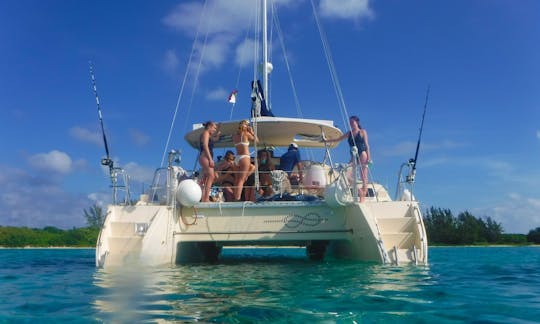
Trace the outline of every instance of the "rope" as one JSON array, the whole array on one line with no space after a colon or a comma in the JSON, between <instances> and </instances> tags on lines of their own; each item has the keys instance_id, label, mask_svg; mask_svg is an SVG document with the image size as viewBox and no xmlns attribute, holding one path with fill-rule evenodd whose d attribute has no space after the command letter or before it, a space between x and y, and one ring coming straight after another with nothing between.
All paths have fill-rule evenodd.
<instances>
[{"instance_id":1,"label":"rope","mask_svg":"<svg viewBox=\"0 0 540 324\"><path fill-rule=\"evenodd\" d=\"M189 68L187 68L184 75L181 86L175 109L171 123L168 135L164 149L160 166L163 167L163 166L169 145L174 127L175 122L179 108L185 85L187 81L187 78L189 74ZM203 20L203 14L206 8L207 2L205 0L203 7L202 13L199 21L196 33L195 40L197 40L199 35L200 28ZM190 66L195 52L196 41L194 41L192 47L188 61L188 67Z\"/></svg>"},{"instance_id":2,"label":"rope","mask_svg":"<svg viewBox=\"0 0 540 324\"><path fill-rule=\"evenodd\" d=\"M194 217L194 221L192 223L188 223L186 222L182 212L183 208L182 204L180 207L180 216L183 224L187 226L195 225L197 220L197 210L195 206L193 206L194 211L195 213Z\"/></svg>"},{"instance_id":3,"label":"rope","mask_svg":"<svg viewBox=\"0 0 540 324\"><path fill-rule=\"evenodd\" d=\"M347 121L349 114L347 110L340 84L335 67L332 56L328 40L319 19L315 5L313 0L310 0L312 6L313 12L323 46L324 51L327 62L332 80L333 85L338 101L340 108L342 120L350 132L351 130L350 126Z\"/></svg>"},{"instance_id":4,"label":"rope","mask_svg":"<svg viewBox=\"0 0 540 324\"><path fill-rule=\"evenodd\" d=\"M207 28L206 31L201 52L195 75L194 83L194 86L192 90L190 101L188 107L186 116L189 116L197 87L198 82L200 74L200 72L206 49L207 39L208 41L209 28ZM185 133L186 131L188 122L188 118L185 118L185 124L184 122L183 132ZM216 6L215 1L210 13L210 17L212 17Z\"/></svg>"},{"instance_id":5,"label":"rope","mask_svg":"<svg viewBox=\"0 0 540 324\"><path fill-rule=\"evenodd\" d=\"M298 116L303 119L303 115L298 97L296 88L295 83L292 76L292 71L289 62L286 49L280 24L278 15L276 10L274 13L274 23L276 26L277 33L283 54L286 68L288 73L290 83L292 88L293 96Z\"/></svg>"}]
</instances>

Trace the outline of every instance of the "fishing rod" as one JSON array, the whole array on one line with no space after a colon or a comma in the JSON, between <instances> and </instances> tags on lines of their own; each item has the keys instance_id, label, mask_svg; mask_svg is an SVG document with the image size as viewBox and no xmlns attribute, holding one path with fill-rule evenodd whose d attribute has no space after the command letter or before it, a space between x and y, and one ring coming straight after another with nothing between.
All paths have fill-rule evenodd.
<instances>
[{"instance_id":1,"label":"fishing rod","mask_svg":"<svg viewBox=\"0 0 540 324\"><path fill-rule=\"evenodd\" d=\"M425 102L423 112L420 129L419 130L419 137L417 143L415 155L414 159L409 159L409 164L413 166L410 173L407 177L407 182L411 183L415 181L416 169L417 162L420 146L423 129L428 100L430 90L430 86L429 84L426 93Z\"/></svg>"},{"instance_id":2,"label":"fishing rod","mask_svg":"<svg viewBox=\"0 0 540 324\"><path fill-rule=\"evenodd\" d=\"M106 154L105 158L101 159L101 164L109 167L110 174L113 175L114 164L110 157L109 148L104 127L103 119L102 114L101 107L98 95L95 77L93 69L93 65L91 61L89 61L90 71L93 88L93 93L94 91L97 106L98 116L100 122L103 140Z\"/></svg>"}]
</instances>

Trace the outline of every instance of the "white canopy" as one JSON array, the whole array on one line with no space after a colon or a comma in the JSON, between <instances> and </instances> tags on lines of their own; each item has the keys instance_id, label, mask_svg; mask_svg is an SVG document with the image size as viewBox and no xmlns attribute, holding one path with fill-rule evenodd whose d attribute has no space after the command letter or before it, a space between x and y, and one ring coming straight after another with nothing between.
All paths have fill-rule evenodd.
<instances>
[{"instance_id":1,"label":"white canopy","mask_svg":"<svg viewBox=\"0 0 540 324\"><path fill-rule=\"evenodd\" d=\"M258 117L251 120L252 125L256 122L259 141L258 146L262 146L269 147L273 146L282 147L295 143L300 147L324 148L325 144L322 140L324 134L324 138L337 138L342 135L341 130L333 126L333 121L329 120L322 120L280 117L268 117ZM233 147L232 137L237 131L240 120L224 122L220 124L220 128L221 134L219 140L214 142L214 147L218 148L227 147ZM204 128L202 124L194 124L192 131L186 134L185 139L192 147L199 149L199 140ZM330 147L335 147L338 142L326 143Z\"/></svg>"}]
</instances>

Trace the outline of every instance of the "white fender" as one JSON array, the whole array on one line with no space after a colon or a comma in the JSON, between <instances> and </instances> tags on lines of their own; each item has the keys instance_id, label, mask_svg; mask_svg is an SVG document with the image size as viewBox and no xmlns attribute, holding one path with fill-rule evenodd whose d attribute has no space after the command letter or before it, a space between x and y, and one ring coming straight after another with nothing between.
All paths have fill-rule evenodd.
<instances>
[{"instance_id":1,"label":"white fender","mask_svg":"<svg viewBox=\"0 0 540 324\"><path fill-rule=\"evenodd\" d=\"M191 179L187 179L181 181L178 186L176 192L176 198L178 202L182 205L187 207L191 207L195 205L195 204L199 202L202 196L202 192L201 188L198 183Z\"/></svg>"}]
</instances>

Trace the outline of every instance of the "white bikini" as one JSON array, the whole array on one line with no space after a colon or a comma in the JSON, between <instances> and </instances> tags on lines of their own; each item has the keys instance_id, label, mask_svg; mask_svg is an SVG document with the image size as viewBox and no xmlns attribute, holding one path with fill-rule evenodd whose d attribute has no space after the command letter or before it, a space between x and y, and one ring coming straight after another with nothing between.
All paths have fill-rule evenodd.
<instances>
[{"instance_id":1,"label":"white bikini","mask_svg":"<svg viewBox=\"0 0 540 324\"><path fill-rule=\"evenodd\" d=\"M250 155L236 155L235 158L235 163L238 167L239 166L239 162L244 158L250 158ZM234 144L235 146L242 145L246 146L247 148L249 145L249 141L244 142L242 141Z\"/></svg>"}]
</instances>

